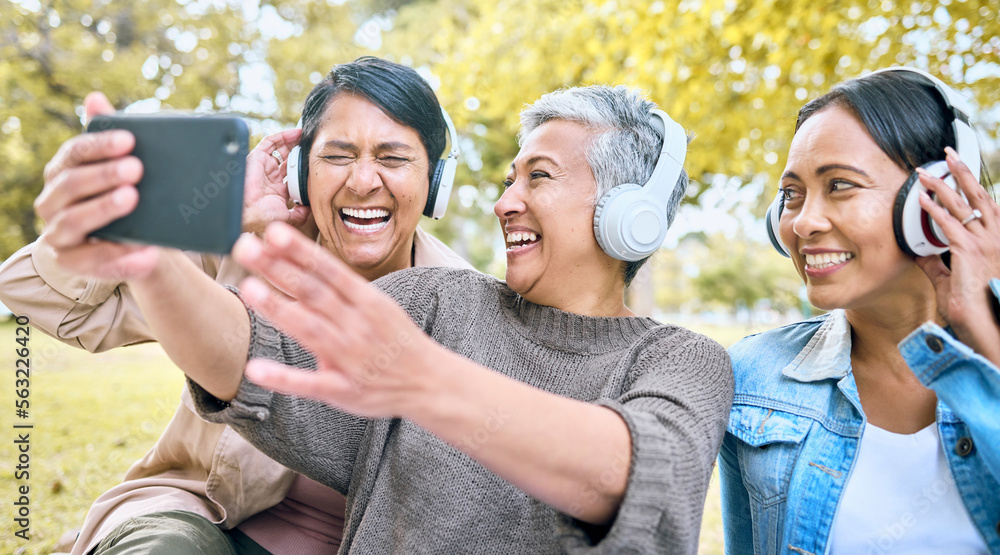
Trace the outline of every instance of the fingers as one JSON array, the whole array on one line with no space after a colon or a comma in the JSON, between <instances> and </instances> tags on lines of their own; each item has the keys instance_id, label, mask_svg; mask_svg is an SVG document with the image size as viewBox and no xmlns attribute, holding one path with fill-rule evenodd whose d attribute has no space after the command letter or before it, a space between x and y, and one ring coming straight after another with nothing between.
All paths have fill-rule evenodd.
<instances>
[{"instance_id":1,"label":"fingers","mask_svg":"<svg viewBox=\"0 0 1000 555\"><path fill-rule=\"evenodd\" d=\"M57 173L67 168L89 163L123 156L130 153L134 149L135 143L134 135L130 132L125 130L111 130L93 133L85 133L70 139L63 143L53 158L46 166L43 175L47 181Z\"/></svg>"},{"instance_id":2,"label":"fingers","mask_svg":"<svg viewBox=\"0 0 1000 555\"><path fill-rule=\"evenodd\" d=\"M319 361L330 361L337 360L337 354L346 352L349 346L344 344L342 334L331 318L344 318L343 313L334 306L310 300L306 302L297 302L284 295L255 278L249 278L240 283L240 290L248 304L318 357Z\"/></svg>"},{"instance_id":3,"label":"fingers","mask_svg":"<svg viewBox=\"0 0 1000 555\"><path fill-rule=\"evenodd\" d=\"M302 130L297 128L279 132L268 136L262 139L254 149L252 155L265 158L261 158L266 164L269 157L277 167L287 163L291 149L298 144ZM281 157L281 162L271 153L278 152Z\"/></svg>"},{"instance_id":4,"label":"fingers","mask_svg":"<svg viewBox=\"0 0 1000 555\"><path fill-rule=\"evenodd\" d=\"M952 274L939 255L931 255L933 256L917 257L915 260L916 263L927 276L933 284L937 287Z\"/></svg>"},{"instance_id":5,"label":"fingers","mask_svg":"<svg viewBox=\"0 0 1000 555\"><path fill-rule=\"evenodd\" d=\"M978 168L970 168L961 161L956 151L950 147L946 147L946 159L949 169L954 176L960 189L965 195L971 208L981 210L982 216L980 223L989 228L1000 220L1000 206L997 205L977 179Z\"/></svg>"},{"instance_id":6,"label":"fingers","mask_svg":"<svg viewBox=\"0 0 1000 555\"><path fill-rule=\"evenodd\" d=\"M135 185L142 179L143 167L140 159L130 156L123 158L67 168L53 176L35 202L35 210L43 220L48 221L58 212L75 203L124 185Z\"/></svg>"},{"instance_id":7,"label":"fingers","mask_svg":"<svg viewBox=\"0 0 1000 555\"><path fill-rule=\"evenodd\" d=\"M85 121L85 125L91 121L94 116L113 113L115 111L114 107L103 93L96 91L88 94L84 99Z\"/></svg>"},{"instance_id":8,"label":"fingers","mask_svg":"<svg viewBox=\"0 0 1000 555\"><path fill-rule=\"evenodd\" d=\"M281 393L316 399L329 402L351 391L352 385L349 379L334 371L327 370L319 371L307 371L291 368L269 360L261 359L253 359L246 365L245 374L249 380L261 386Z\"/></svg>"},{"instance_id":9,"label":"fingers","mask_svg":"<svg viewBox=\"0 0 1000 555\"><path fill-rule=\"evenodd\" d=\"M57 212L47 224L45 232L46 241L56 249L64 249L78 246L86 240L89 234L115 220L132 212L138 204L138 192L134 186L125 185L90 199L73 204Z\"/></svg>"},{"instance_id":10,"label":"fingers","mask_svg":"<svg viewBox=\"0 0 1000 555\"><path fill-rule=\"evenodd\" d=\"M296 298L307 298L311 300L319 296L326 300L352 305L368 300L373 293L367 282L344 263L287 224L275 222L267 227L265 234L266 244L261 245L260 241L250 235L240 239L233 251L238 262L251 269L259 272L269 281ZM291 265L299 275L295 277L289 275L290 267L276 264L277 259Z\"/></svg>"},{"instance_id":11,"label":"fingers","mask_svg":"<svg viewBox=\"0 0 1000 555\"><path fill-rule=\"evenodd\" d=\"M107 132L82 134L63 143L44 171L45 186L34 204L36 211L43 220L48 221L66 206L126 183L137 183L142 174L142 164L136 159L123 163L97 164L86 171L65 175L65 173L95 162L101 162L125 156L134 148L135 138L130 132L117 130Z\"/></svg>"},{"instance_id":12,"label":"fingers","mask_svg":"<svg viewBox=\"0 0 1000 555\"><path fill-rule=\"evenodd\" d=\"M297 229L302 227L307 221L311 212L310 207L299 205L297 205L287 212L288 216L287 223Z\"/></svg>"},{"instance_id":13,"label":"fingers","mask_svg":"<svg viewBox=\"0 0 1000 555\"><path fill-rule=\"evenodd\" d=\"M302 131L300 128L295 128L281 131L263 138L253 150L260 150L269 156L272 151L277 149L284 155L298 144Z\"/></svg>"}]
</instances>

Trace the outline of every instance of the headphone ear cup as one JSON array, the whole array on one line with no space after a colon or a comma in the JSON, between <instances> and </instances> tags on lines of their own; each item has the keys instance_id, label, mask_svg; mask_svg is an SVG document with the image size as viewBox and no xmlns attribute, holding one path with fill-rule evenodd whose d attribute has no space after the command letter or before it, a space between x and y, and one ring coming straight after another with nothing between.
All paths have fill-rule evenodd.
<instances>
[{"instance_id":1,"label":"headphone ear cup","mask_svg":"<svg viewBox=\"0 0 1000 555\"><path fill-rule=\"evenodd\" d=\"M638 261L651 255L662 245L667 229L666 215L662 207L651 201L638 184L625 184L614 188L602 197L595 207L594 222L594 230L599 246L610 256L616 259L626 261Z\"/></svg>"},{"instance_id":2,"label":"headphone ear cup","mask_svg":"<svg viewBox=\"0 0 1000 555\"><path fill-rule=\"evenodd\" d=\"M897 244L904 253L911 256L917 256L916 252L911 248L906 236L903 219L904 208L913 189L913 184L918 181L918 174L912 173L906 180L901 188L898 192L893 205L893 230L895 239Z\"/></svg>"},{"instance_id":3,"label":"headphone ear cup","mask_svg":"<svg viewBox=\"0 0 1000 555\"><path fill-rule=\"evenodd\" d=\"M787 258L790 258L790 251L780 238L779 227L780 217L783 211L784 203L781 197L781 190L777 195L768 208L765 220L765 225L769 240L778 253Z\"/></svg>"},{"instance_id":4,"label":"headphone ear cup","mask_svg":"<svg viewBox=\"0 0 1000 555\"><path fill-rule=\"evenodd\" d=\"M303 159L303 151L300 146L295 146L290 152L286 167L286 173L285 182L287 186L289 197L296 203L305 206L309 206L307 183L308 169L308 165Z\"/></svg>"},{"instance_id":5,"label":"headphone ear cup","mask_svg":"<svg viewBox=\"0 0 1000 555\"><path fill-rule=\"evenodd\" d=\"M919 180L919 175L915 171L907 179L897 194L893 207L893 231L898 246L907 254L913 256L926 256L945 253L949 248L948 240L940 228L920 206L919 201L920 193L927 190ZM933 176L941 178L954 188L955 186L945 161L936 161L921 166Z\"/></svg>"},{"instance_id":6,"label":"headphone ear cup","mask_svg":"<svg viewBox=\"0 0 1000 555\"><path fill-rule=\"evenodd\" d=\"M429 183L428 198L423 212L424 216L435 219L441 219L446 212L454 182L457 166L457 160L453 158L448 158L436 161L435 169Z\"/></svg>"}]
</instances>

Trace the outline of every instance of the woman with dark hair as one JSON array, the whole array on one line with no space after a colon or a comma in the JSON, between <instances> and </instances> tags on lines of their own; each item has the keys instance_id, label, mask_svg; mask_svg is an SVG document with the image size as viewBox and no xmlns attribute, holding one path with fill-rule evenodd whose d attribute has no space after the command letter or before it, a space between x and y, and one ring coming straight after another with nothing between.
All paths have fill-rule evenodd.
<instances>
[{"instance_id":1,"label":"woman with dark hair","mask_svg":"<svg viewBox=\"0 0 1000 555\"><path fill-rule=\"evenodd\" d=\"M411 266L471 267L442 243L417 227L419 217L439 204L431 182L445 147L447 130L440 105L427 82L412 69L377 58L367 57L335 66L309 95L303 109L302 127L265 137L248 157L243 220L245 232L261 232L268 223L281 220L296 226L368 281ZM344 495L290 470L257 450L228 427L199 419L186 389L176 413L152 450L130 468L123 482L102 495L91 507L72 553L253 554L271 553L303 555L335 552L342 538ZM96 352L155 339L120 268L105 264L99 274L88 270L128 249L131 260L156 261L156 251L87 240L88 232L133 210L136 202L135 186L143 170L137 159L128 155L134 142L130 134L85 134L67 141L46 169L46 185L35 206L47 225L41 238L12 256L0 269L0 295L5 303L31 319L33 325L69 344ZM236 284L248 274L231 259L189 253L198 269L223 284ZM285 182L296 143L306 155L295 159L302 171L297 176L311 205L289 208L289 193ZM89 117L113 109L101 95L90 95L85 103Z\"/></svg>"},{"instance_id":2,"label":"woman with dark hair","mask_svg":"<svg viewBox=\"0 0 1000 555\"><path fill-rule=\"evenodd\" d=\"M829 314L743 339L730 349L736 380L735 399L720 457L726 551L731 554L803 554L916 553L981 554L1000 552L1000 423L1000 314L997 310L1000 277L1000 209L963 161L979 171L980 152L962 97L930 75L906 68L892 68L840 84L801 109L778 196L769 213L774 245L792 261L806 285L810 302Z\"/></svg>"}]
</instances>

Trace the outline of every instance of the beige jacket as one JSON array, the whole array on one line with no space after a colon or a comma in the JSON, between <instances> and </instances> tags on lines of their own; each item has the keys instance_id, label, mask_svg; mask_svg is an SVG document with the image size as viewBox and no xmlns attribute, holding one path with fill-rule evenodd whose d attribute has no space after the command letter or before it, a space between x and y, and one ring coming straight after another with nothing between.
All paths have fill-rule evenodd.
<instances>
[{"instance_id":1,"label":"beige jacket","mask_svg":"<svg viewBox=\"0 0 1000 555\"><path fill-rule=\"evenodd\" d=\"M90 508L71 555L85 554L115 527L133 516L169 510L184 510L197 513L228 529L236 526L243 520L282 501L296 474L262 454L229 427L202 421L195 413L186 387L177 411L153 448L127 471L123 482L101 495ZM125 284L78 277L56 265L53 250L38 241L23 248L0 266L0 300L16 314L29 315L33 326L66 343L93 352L154 340ZM414 242L414 265L419 266L443 266L467 268L471 265L431 235L417 227ZM237 284L247 273L229 258L191 254L194 261L220 284Z\"/></svg>"}]
</instances>

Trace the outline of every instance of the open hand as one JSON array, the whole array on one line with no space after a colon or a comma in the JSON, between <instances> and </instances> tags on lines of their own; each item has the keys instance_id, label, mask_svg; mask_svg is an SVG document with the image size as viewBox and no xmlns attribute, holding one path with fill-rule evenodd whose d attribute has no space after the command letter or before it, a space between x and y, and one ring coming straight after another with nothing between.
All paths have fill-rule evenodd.
<instances>
[{"instance_id":1,"label":"open hand","mask_svg":"<svg viewBox=\"0 0 1000 555\"><path fill-rule=\"evenodd\" d=\"M253 360L247 365L246 376L259 385L285 393L317 399L354 414L367 417L404 417L421 393L430 389L428 375L433 372L433 361L451 354L423 333L398 304L372 286L343 262L287 225L275 223L267 227L264 243L249 234L242 237L232 251L237 261L272 284L251 277L239 286L247 302L316 356L319 371L311 372L291 368L268 360Z\"/></svg>"}]
</instances>

